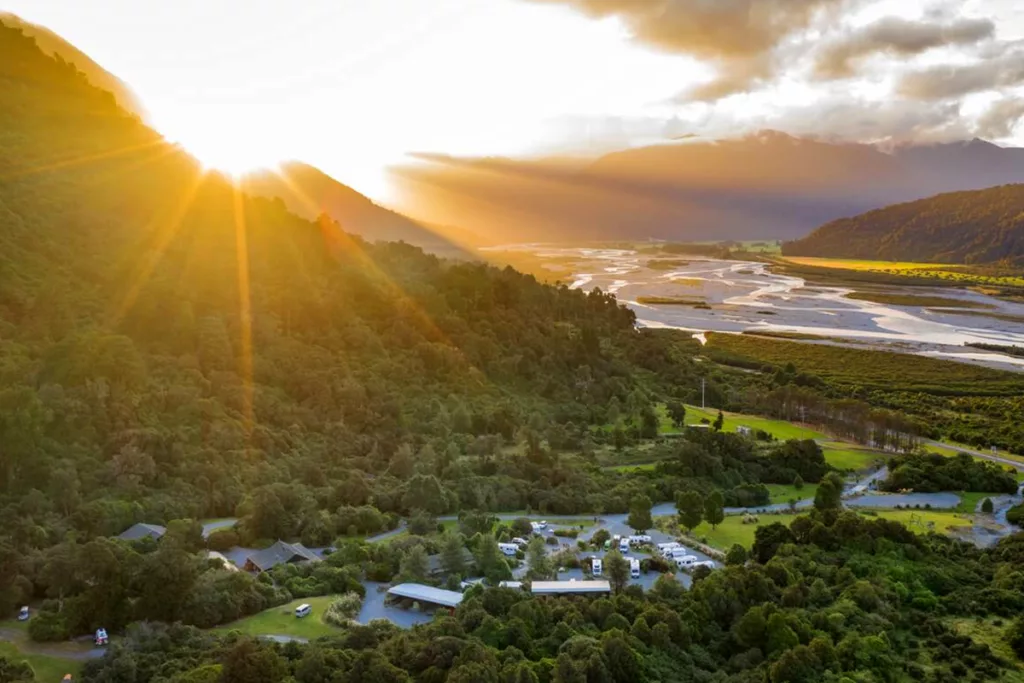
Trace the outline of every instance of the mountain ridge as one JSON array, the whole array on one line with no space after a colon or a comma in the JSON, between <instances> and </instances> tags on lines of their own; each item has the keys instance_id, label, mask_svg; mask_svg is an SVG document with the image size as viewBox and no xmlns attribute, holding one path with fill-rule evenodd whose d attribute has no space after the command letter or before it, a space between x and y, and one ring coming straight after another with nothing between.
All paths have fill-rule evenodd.
<instances>
[{"instance_id":1,"label":"mountain ridge","mask_svg":"<svg viewBox=\"0 0 1024 683\"><path fill-rule=\"evenodd\" d=\"M983 264L1001 262L1024 264L1024 184L1010 184L981 190L944 193L927 198L874 210L851 218L841 219L825 224L801 240L784 243L783 254L789 256L809 256L874 260L969 264Z\"/></svg>"}]
</instances>

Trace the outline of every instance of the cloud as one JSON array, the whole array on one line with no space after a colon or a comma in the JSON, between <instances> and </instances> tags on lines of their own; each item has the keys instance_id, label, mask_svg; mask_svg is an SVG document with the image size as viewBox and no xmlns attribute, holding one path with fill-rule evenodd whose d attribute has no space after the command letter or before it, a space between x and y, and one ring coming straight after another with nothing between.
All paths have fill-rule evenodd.
<instances>
[{"instance_id":1,"label":"cloud","mask_svg":"<svg viewBox=\"0 0 1024 683\"><path fill-rule=\"evenodd\" d=\"M1010 137L1024 118L1024 99L1009 97L995 102L984 114L979 117L976 128L976 135L988 139L1001 139Z\"/></svg>"},{"instance_id":2,"label":"cloud","mask_svg":"<svg viewBox=\"0 0 1024 683\"><path fill-rule=\"evenodd\" d=\"M932 101L962 97L969 94L1013 87L1024 83L1024 51L1019 44L1008 44L1002 50L1002 54L966 65L946 65L933 67L909 73L902 78L897 87L897 93L906 98Z\"/></svg>"},{"instance_id":3,"label":"cloud","mask_svg":"<svg viewBox=\"0 0 1024 683\"><path fill-rule=\"evenodd\" d=\"M828 46L819 56L815 68L818 78L831 79L845 78L855 75L855 67L859 61L876 54L885 54L903 57L914 56L936 48L974 45L994 36L996 26L990 19L972 18L959 18L947 23L930 21L914 21L896 17L887 17L865 27Z\"/></svg>"},{"instance_id":4,"label":"cloud","mask_svg":"<svg viewBox=\"0 0 1024 683\"><path fill-rule=\"evenodd\" d=\"M680 99L713 101L728 95L747 90L753 85L768 80L774 75L776 66L772 57L774 50L789 38L807 29L819 15L850 4L851 0L530 0L536 3L565 5L594 18L617 17L631 32L636 40L661 51L688 55L717 63L720 74L712 81L684 94Z\"/></svg>"}]
</instances>

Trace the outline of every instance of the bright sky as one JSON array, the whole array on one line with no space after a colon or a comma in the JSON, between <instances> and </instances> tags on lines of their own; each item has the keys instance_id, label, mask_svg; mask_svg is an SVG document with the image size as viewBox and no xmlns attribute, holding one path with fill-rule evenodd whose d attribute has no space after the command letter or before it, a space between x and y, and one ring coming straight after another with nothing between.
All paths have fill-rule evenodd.
<instances>
[{"instance_id":1,"label":"bright sky","mask_svg":"<svg viewBox=\"0 0 1024 683\"><path fill-rule=\"evenodd\" d=\"M695 52L645 39L635 9L686 0L611 0L602 4L621 8L598 18L585 12L588 0L180 0L0 0L4 8L59 33L136 90L160 132L185 145L206 163L234 171L293 157L310 162L374 198L387 198L386 165L401 161L407 152L434 151L458 155L521 154L585 144L590 136L625 144L691 131L720 134L765 123L802 132L820 132L823 110L841 119L851 92L878 107L891 99L892 80L883 69L840 84L811 84L801 73L783 70L757 93L735 95L717 103L677 103L680 94L714 78L720 55L705 45ZM953 15L996 17L1000 38L1017 37L1023 21L1016 0L861 0L868 9L843 17L852 26L887 16L920 17L926 9L951 6ZM920 111L886 111L879 138L893 135ZM780 55L796 68L806 64L803 53L786 54L794 47L780 43ZM967 105L981 112L987 104L979 95ZM815 41L813 30L803 43Z\"/></svg>"}]
</instances>

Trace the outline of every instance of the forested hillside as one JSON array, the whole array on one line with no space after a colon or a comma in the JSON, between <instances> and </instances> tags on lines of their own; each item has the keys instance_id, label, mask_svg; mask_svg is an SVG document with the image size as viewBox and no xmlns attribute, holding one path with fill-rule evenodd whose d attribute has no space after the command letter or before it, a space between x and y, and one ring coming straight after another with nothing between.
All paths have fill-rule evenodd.
<instances>
[{"instance_id":1,"label":"forested hillside","mask_svg":"<svg viewBox=\"0 0 1024 683\"><path fill-rule=\"evenodd\" d=\"M877 260L978 264L1005 262L1016 264L1024 263L1024 185L1006 185L983 190L943 194L913 202L891 206L854 217L830 222L802 239L783 244L783 253L788 256L809 256Z\"/></svg>"},{"instance_id":2,"label":"forested hillside","mask_svg":"<svg viewBox=\"0 0 1024 683\"><path fill-rule=\"evenodd\" d=\"M603 422L609 401L650 411L648 396L636 393L630 364L619 358L624 339L636 339L632 315L608 296L542 286L531 277L470 263L447 264L406 245L368 245L328 221L310 222L290 214L281 202L247 197L218 175L203 175L193 160L117 107L111 95L94 88L72 67L45 56L15 29L0 29L0 313L0 442L5 452L0 487L9 503L35 490L48 493L32 513L3 507L3 529L20 529L43 545L72 527L88 534L118 532L133 521L230 515L261 486L300 479L320 488L372 474L399 502L409 463L395 460L430 437L456 436L449 458L486 436L511 440L529 423L542 432L556 422L578 441L591 422ZM317 507L308 493L293 504Z\"/></svg>"}]
</instances>

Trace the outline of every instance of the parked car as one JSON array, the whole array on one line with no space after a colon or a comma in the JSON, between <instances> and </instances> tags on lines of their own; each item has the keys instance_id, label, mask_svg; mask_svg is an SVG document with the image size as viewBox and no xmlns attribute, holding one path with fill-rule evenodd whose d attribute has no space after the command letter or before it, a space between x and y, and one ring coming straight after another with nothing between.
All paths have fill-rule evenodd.
<instances>
[{"instance_id":1,"label":"parked car","mask_svg":"<svg viewBox=\"0 0 1024 683\"><path fill-rule=\"evenodd\" d=\"M96 646L104 646L108 644L109 640L107 632L104 628L100 628L95 631L94 638L94 642Z\"/></svg>"},{"instance_id":2,"label":"parked car","mask_svg":"<svg viewBox=\"0 0 1024 683\"><path fill-rule=\"evenodd\" d=\"M27 621L30 616L30 611L28 606L23 606L20 610L18 616L18 621Z\"/></svg>"}]
</instances>

